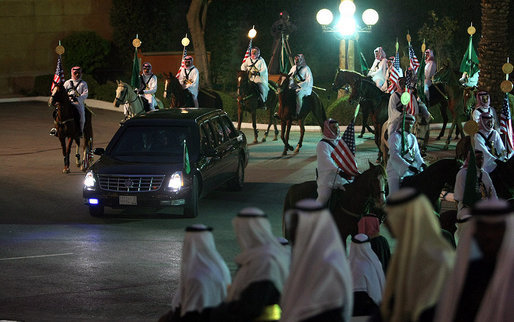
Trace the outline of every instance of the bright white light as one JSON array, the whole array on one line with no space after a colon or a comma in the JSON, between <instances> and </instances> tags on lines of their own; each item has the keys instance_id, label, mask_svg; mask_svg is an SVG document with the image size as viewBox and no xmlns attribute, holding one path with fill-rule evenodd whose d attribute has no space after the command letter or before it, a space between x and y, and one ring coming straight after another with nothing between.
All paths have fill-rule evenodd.
<instances>
[{"instance_id":1,"label":"bright white light","mask_svg":"<svg viewBox=\"0 0 514 322\"><path fill-rule=\"evenodd\" d=\"M85 176L84 183L85 188L90 189L94 188L96 183L96 181L94 177L94 175L92 171L88 171Z\"/></svg>"},{"instance_id":2,"label":"bright white light","mask_svg":"<svg viewBox=\"0 0 514 322\"><path fill-rule=\"evenodd\" d=\"M374 25L378 22L379 16L377 12L373 9L368 9L363 12L362 17L363 22L367 25Z\"/></svg>"},{"instance_id":3,"label":"bright white light","mask_svg":"<svg viewBox=\"0 0 514 322\"><path fill-rule=\"evenodd\" d=\"M317 22L322 25L329 25L333 20L333 15L331 11L327 9L322 9L317 13L316 18Z\"/></svg>"},{"instance_id":4,"label":"bright white light","mask_svg":"<svg viewBox=\"0 0 514 322\"><path fill-rule=\"evenodd\" d=\"M347 17L343 18L343 16L339 21L336 26L337 31L342 35L345 36L353 35L356 31L356 23L353 17Z\"/></svg>"},{"instance_id":5,"label":"bright white light","mask_svg":"<svg viewBox=\"0 0 514 322\"><path fill-rule=\"evenodd\" d=\"M171 176L168 186L172 191L178 191L183 186L182 173L181 171L174 172Z\"/></svg>"},{"instance_id":6,"label":"bright white light","mask_svg":"<svg viewBox=\"0 0 514 322\"><path fill-rule=\"evenodd\" d=\"M184 37L181 41L181 44L185 47L189 45L190 41L187 37L188 36Z\"/></svg>"},{"instance_id":7,"label":"bright white light","mask_svg":"<svg viewBox=\"0 0 514 322\"><path fill-rule=\"evenodd\" d=\"M345 0L341 2L339 6L339 10L342 16L345 17L349 17L353 15L355 13L356 7L352 0Z\"/></svg>"},{"instance_id":8,"label":"bright white light","mask_svg":"<svg viewBox=\"0 0 514 322\"><path fill-rule=\"evenodd\" d=\"M252 39L256 36L257 32L253 27L248 33L248 37Z\"/></svg>"},{"instance_id":9,"label":"bright white light","mask_svg":"<svg viewBox=\"0 0 514 322\"><path fill-rule=\"evenodd\" d=\"M88 198L88 203L92 205L98 205L99 203L98 199L94 198L90 198L89 200Z\"/></svg>"}]
</instances>

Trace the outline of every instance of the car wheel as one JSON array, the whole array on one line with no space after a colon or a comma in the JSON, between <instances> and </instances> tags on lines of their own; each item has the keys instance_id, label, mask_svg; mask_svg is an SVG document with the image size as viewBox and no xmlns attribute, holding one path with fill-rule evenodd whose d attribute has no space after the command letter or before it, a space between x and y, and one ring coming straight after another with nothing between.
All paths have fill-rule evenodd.
<instances>
[{"instance_id":1,"label":"car wheel","mask_svg":"<svg viewBox=\"0 0 514 322\"><path fill-rule=\"evenodd\" d=\"M98 205L94 206L90 205L89 208L89 212L91 216L96 217L100 217L104 215L104 206L102 205Z\"/></svg>"},{"instance_id":2,"label":"car wheel","mask_svg":"<svg viewBox=\"0 0 514 322\"><path fill-rule=\"evenodd\" d=\"M184 217L190 218L194 218L198 216L198 211L199 193L198 180L197 176L193 176L191 184L191 190L189 195L186 199L184 207Z\"/></svg>"},{"instance_id":3,"label":"car wheel","mask_svg":"<svg viewBox=\"0 0 514 322\"><path fill-rule=\"evenodd\" d=\"M232 190L237 191L241 191L243 187L244 183L245 171L244 163L243 159L239 159L239 162L237 170L235 174L235 176L229 183L229 188Z\"/></svg>"}]
</instances>

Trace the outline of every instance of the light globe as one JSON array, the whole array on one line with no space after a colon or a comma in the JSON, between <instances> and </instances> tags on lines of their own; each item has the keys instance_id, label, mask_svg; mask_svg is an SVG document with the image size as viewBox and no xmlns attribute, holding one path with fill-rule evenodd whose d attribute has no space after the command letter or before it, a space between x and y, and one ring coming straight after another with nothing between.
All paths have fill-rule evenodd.
<instances>
[{"instance_id":1,"label":"light globe","mask_svg":"<svg viewBox=\"0 0 514 322\"><path fill-rule=\"evenodd\" d=\"M321 25L329 25L333 20L333 15L331 11L327 9L322 9L317 13L316 18L317 22Z\"/></svg>"},{"instance_id":2,"label":"light globe","mask_svg":"<svg viewBox=\"0 0 514 322\"><path fill-rule=\"evenodd\" d=\"M365 24L369 26L375 25L378 21L379 20L379 16L377 12L373 9L368 9L364 11L362 15L362 19Z\"/></svg>"},{"instance_id":3,"label":"light globe","mask_svg":"<svg viewBox=\"0 0 514 322\"><path fill-rule=\"evenodd\" d=\"M256 29L254 28L252 28L248 33L248 37L252 39L255 38L255 37L257 33Z\"/></svg>"},{"instance_id":4,"label":"light globe","mask_svg":"<svg viewBox=\"0 0 514 322\"><path fill-rule=\"evenodd\" d=\"M355 12L356 11L356 7L352 0L345 0L341 2L339 6L339 10L342 16L344 17L348 17L352 16Z\"/></svg>"},{"instance_id":5,"label":"light globe","mask_svg":"<svg viewBox=\"0 0 514 322\"><path fill-rule=\"evenodd\" d=\"M185 47L189 45L190 44L190 40L186 37L188 36L184 37L181 41L181 44Z\"/></svg>"},{"instance_id":6,"label":"light globe","mask_svg":"<svg viewBox=\"0 0 514 322\"><path fill-rule=\"evenodd\" d=\"M337 31L343 36L348 36L353 35L356 31L356 23L354 18L352 17L344 17L339 20L336 26Z\"/></svg>"}]
</instances>

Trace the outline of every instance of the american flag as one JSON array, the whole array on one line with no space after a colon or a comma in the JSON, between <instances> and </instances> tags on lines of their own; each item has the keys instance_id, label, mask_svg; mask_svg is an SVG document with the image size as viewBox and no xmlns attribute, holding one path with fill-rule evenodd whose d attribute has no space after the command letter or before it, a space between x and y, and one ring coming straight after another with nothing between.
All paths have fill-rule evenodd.
<instances>
[{"instance_id":1,"label":"american flag","mask_svg":"<svg viewBox=\"0 0 514 322\"><path fill-rule=\"evenodd\" d=\"M387 91L389 93L393 92L396 84L398 84L398 80L401 76L400 63L399 55L398 51L397 51L391 67L389 78L389 80L391 83Z\"/></svg>"},{"instance_id":2,"label":"american flag","mask_svg":"<svg viewBox=\"0 0 514 322\"><path fill-rule=\"evenodd\" d=\"M331 154L331 156L335 163L347 174L354 176L359 174L356 162L355 155L356 148L355 141L355 136L354 127L355 119L353 119L344 132L342 138L338 142L335 149Z\"/></svg>"},{"instance_id":3,"label":"american flag","mask_svg":"<svg viewBox=\"0 0 514 322\"><path fill-rule=\"evenodd\" d=\"M509 157L514 151L514 144L512 124L509 102L508 97L508 92L505 96L500 116L500 134L504 135L505 146L508 152Z\"/></svg>"},{"instance_id":4,"label":"american flag","mask_svg":"<svg viewBox=\"0 0 514 322\"><path fill-rule=\"evenodd\" d=\"M250 56L252 45L252 39L250 39L249 45L247 50L242 61L243 64Z\"/></svg>"},{"instance_id":5,"label":"american flag","mask_svg":"<svg viewBox=\"0 0 514 322\"><path fill-rule=\"evenodd\" d=\"M420 67L420 63L415 54L413 47L409 44L409 51L410 67L415 71L413 72L417 72L418 68Z\"/></svg>"},{"instance_id":6,"label":"american flag","mask_svg":"<svg viewBox=\"0 0 514 322\"><path fill-rule=\"evenodd\" d=\"M61 57L61 55L59 55L57 63L57 65L53 80L51 87L51 92L53 92L54 88L60 83L64 83L64 74L62 66Z\"/></svg>"},{"instance_id":7,"label":"american flag","mask_svg":"<svg viewBox=\"0 0 514 322\"><path fill-rule=\"evenodd\" d=\"M179 78L181 70L185 69L185 58L187 55L187 50L185 46L184 46L182 59L180 68L179 69L176 75L176 78Z\"/></svg>"},{"instance_id":8,"label":"american flag","mask_svg":"<svg viewBox=\"0 0 514 322\"><path fill-rule=\"evenodd\" d=\"M410 89L409 87L408 91L410 95L410 100L407 106L407 110L406 112L412 115L416 115L415 114L414 102L415 98L413 94L413 89Z\"/></svg>"}]
</instances>

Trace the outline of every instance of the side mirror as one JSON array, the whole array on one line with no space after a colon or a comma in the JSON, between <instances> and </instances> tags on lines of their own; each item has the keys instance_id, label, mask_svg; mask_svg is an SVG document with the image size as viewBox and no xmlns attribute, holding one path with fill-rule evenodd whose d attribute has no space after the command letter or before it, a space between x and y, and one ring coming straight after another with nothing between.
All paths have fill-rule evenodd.
<instances>
[{"instance_id":1,"label":"side mirror","mask_svg":"<svg viewBox=\"0 0 514 322\"><path fill-rule=\"evenodd\" d=\"M97 155L101 155L100 156L104 154L105 153L105 149L103 148L97 148L93 149L93 154Z\"/></svg>"}]
</instances>

